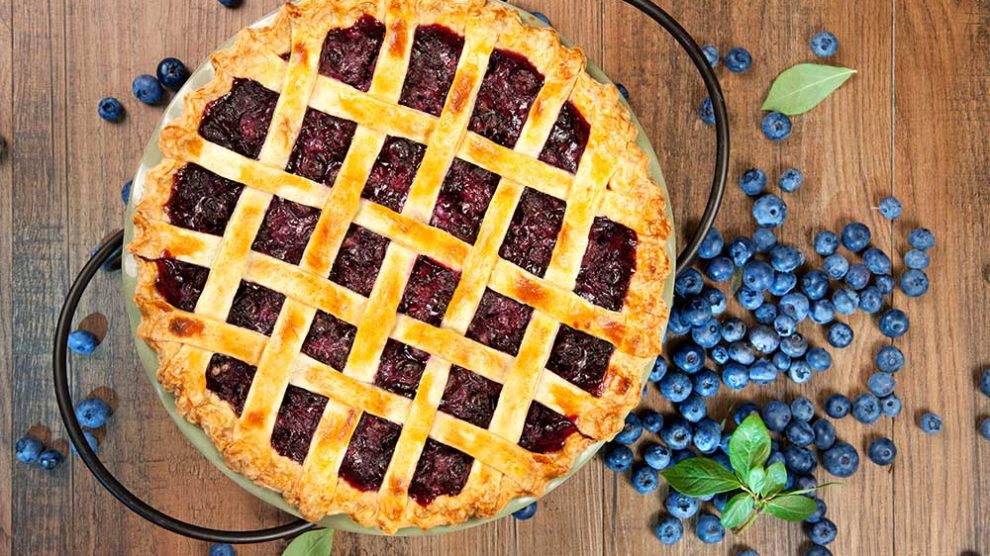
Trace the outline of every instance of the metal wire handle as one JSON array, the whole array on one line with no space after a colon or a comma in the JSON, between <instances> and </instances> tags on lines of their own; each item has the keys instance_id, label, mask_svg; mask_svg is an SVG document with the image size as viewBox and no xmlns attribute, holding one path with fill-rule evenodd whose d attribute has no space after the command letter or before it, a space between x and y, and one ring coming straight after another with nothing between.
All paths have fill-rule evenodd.
<instances>
[{"instance_id":1,"label":"metal wire handle","mask_svg":"<svg viewBox=\"0 0 990 556\"><path fill-rule=\"evenodd\" d=\"M292 537L317 526L301 519L279 526L259 530L235 531L209 528L183 521L160 511L132 493L104 466L84 438L83 431L76 417L70 392L67 368L67 341L76 309L83 293L103 264L119 254L123 244L123 231L118 231L100 247L83 268L73 283L62 306L54 336L53 355L54 386L59 411L70 440L84 463L103 487L128 508L157 526L188 537L209 542L240 543L253 543L266 542ZM714 222L725 192L729 151L729 134L726 103L716 77L696 42L679 23L650 0L622 0L650 17L672 36L687 53L700 73L712 102L715 117L716 143L715 172L706 208L695 234L677 257L676 267L679 271L694 262L701 244Z\"/></svg>"}]
</instances>

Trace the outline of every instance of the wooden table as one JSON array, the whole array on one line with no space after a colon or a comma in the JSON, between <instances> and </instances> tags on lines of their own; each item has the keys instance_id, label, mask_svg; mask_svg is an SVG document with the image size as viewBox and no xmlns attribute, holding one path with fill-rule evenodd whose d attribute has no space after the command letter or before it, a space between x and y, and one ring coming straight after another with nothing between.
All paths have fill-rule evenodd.
<instances>
[{"instance_id":1,"label":"wooden table","mask_svg":"<svg viewBox=\"0 0 990 556\"><path fill-rule=\"evenodd\" d=\"M883 469L865 460L854 479L823 494L840 529L834 554L990 554L990 445L977 436L977 419L990 413L990 401L973 388L979 368L990 364L988 301L990 205L987 91L990 86L990 4L976 0L878 1L673 1L662 2L700 40L726 48L742 44L754 54L754 68L743 76L720 71L731 106L734 145L732 179L753 164L772 174L795 164L808 176L802 190L786 197L792 214L779 236L809 250L813 232L859 218L873 227L876 242L899 261L912 226L929 226L937 235L930 294L918 300L895 294L893 303L912 315L912 331L895 343L908 354L908 366L897 377L905 409L900 417L868 428L845 418L839 434L861 449L877 434L892 437L900 448L896 465ZM139 106L127 91L134 75L153 72L158 59L171 54L194 66L227 37L276 6L279 0L247 0L242 8L228 11L211 0L101 0L35 2L0 0L0 132L12 146L0 169L0 385L0 493L0 550L4 554L206 554L206 545L158 530L113 501L76 458L52 473L16 464L10 443L29 428L67 451L50 383L50 340L57 312L70 280L103 235L121 226L120 184L131 174L162 109ZM132 349L116 273L100 275L78 314L108 328L107 339L92 359L74 359L75 396L95 391L110 396L116 409L99 452L123 481L169 512L198 523L234 528L274 525L286 518L235 487L186 443L157 401ZM744 544L768 554L796 554L806 541L799 527L765 519L744 536L704 549L692 533L677 548L663 549L649 531L662 505L662 493L642 496L596 461L541 503L538 515L528 523L508 519L448 536L394 540L337 533L338 554L731 554ZM699 122L695 109L704 96L699 79L671 40L617 0L526 0L525 7L546 12L558 28L632 93L632 103L655 144L671 190L681 237L700 213L711 164L712 132ZM818 109L795 119L794 134L777 145L761 137L759 105L774 75L794 63L810 60L809 37L821 28L833 31L842 43L835 63L859 69L859 74ZM831 392L859 393L872 369L872 355L884 341L872 319L861 313L849 319L858 341L837 356L833 370L801 388L783 384L746 394L760 398L801 393L819 399ZM732 185L718 225L730 235L751 232L750 202ZM129 113L121 125L110 125L97 119L96 102L106 94L123 98ZM891 226L872 207L889 193L905 202L905 217ZM918 412L930 409L944 416L945 432L928 438L914 424ZM280 544L240 548L239 554L278 554ZM804 325L814 343L823 342L815 326ZM652 388L646 404L662 404ZM722 415L732 401L717 404Z\"/></svg>"}]
</instances>

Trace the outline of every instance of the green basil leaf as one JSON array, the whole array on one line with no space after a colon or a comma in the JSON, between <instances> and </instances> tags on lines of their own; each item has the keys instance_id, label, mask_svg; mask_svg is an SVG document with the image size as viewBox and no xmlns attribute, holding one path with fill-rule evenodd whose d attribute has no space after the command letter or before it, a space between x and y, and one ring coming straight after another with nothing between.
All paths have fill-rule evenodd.
<instances>
[{"instance_id":1,"label":"green basil leaf","mask_svg":"<svg viewBox=\"0 0 990 556\"><path fill-rule=\"evenodd\" d=\"M302 534L293 539L283 552L281 556L328 556L331 554L334 530L332 529L316 529L318 530L309 531Z\"/></svg>"},{"instance_id":2,"label":"green basil leaf","mask_svg":"<svg viewBox=\"0 0 990 556\"><path fill-rule=\"evenodd\" d=\"M787 477L787 472L785 466L782 462L776 462L766 468L766 478L760 492L763 497L770 497L781 492L786 483Z\"/></svg>"},{"instance_id":3,"label":"green basil leaf","mask_svg":"<svg viewBox=\"0 0 990 556\"><path fill-rule=\"evenodd\" d=\"M676 465L661 472L661 474L673 488L682 494L694 497L707 496L738 489L742 486L737 478L717 461L702 457L693 457L682 461Z\"/></svg>"},{"instance_id":4,"label":"green basil leaf","mask_svg":"<svg viewBox=\"0 0 990 556\"><path fill-rule=\"evenodd\" d=\"M732 467L737 475L742 480L748 480L750 470L758 466L762 467L770 456L771 444L769 432L758 413L752 413L740 424L732 434L729 445L729 456Z\"/></svg>"},{"instance_id":5,"label":"green basil leaf","mask_svg":"<svg viewBox=\"0 0 990 556\"><path fill-rule=\"evenodd\" d=\"M754 501L751 495L745 492L741 492L730 499L721 514L721 523L724 527L732 529L737 527L743 523L750 515L754 508Z\"/></svg>"},{"instance_id":6,"label":"green basil leaf","mask_svg":"<svg viewBox=\"0 0 990 556\"><path fill-rule=\"evenodd\" d=\"M764 487L766 476L766 472L762 466L752 468L746 482L751 492L758 493L762 492Z\"/></svg>"},{"instance_id":7,"label":"green basil leaf","mask_svg":"<svg viewBox=\"0 0 990 556\"><path fill-rule=\"evenodd\" d=\"M817 508L815 501L811 498L803 495L786 494L774 498L766 502L765 506L765 510L773 516L789 521L798 522L802 521L813 514Z\"/></svg>"},{"instance_id":8,"label":"green basil leaf","mask_svg":"<svg viewBox=\"0 0 990 556\"><path fill-rule=\"evenodd\" d=\"M857 72L848 68L818 64L802 63L785 70L775 80L762 107L763 110L781 112L788 115L796 115L805 113L819 104Z\"/></svg>"}]
</instances>

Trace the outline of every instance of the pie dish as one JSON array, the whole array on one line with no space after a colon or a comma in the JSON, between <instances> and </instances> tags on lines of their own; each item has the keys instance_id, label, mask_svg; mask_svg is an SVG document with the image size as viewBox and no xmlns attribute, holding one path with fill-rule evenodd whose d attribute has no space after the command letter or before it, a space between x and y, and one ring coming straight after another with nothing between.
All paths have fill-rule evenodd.
<instances>
[{"instance_id":1,"label":"pie dish","mask_svg":"<svg viewBox=\"0 0 990 556\"><path fill-rule=\"evenodd\" d=\"M426 528L494 515L516 496L541 494L590 445L613 436L639 398L643 368L657 355L668 310L661 293L670 269L666 246L670 231L663 192L651 179L627 109L613 86L600 84L587 74L581 52L563 46L554 31L525 26L513 10L485 0L314 0L282 8L271 27L243 30L232 47L213 56L216 79L185 97L183 115L163 130L160 147L166 158L147 175L134 218L134 238L128 247L138 262L135 302L142 314L138 334L159 354L158 380L175 395L178 411L205 431L234 470L280 493L310 521L338 513L388 533L407 526Z\"/></svg>"}]
</instances>

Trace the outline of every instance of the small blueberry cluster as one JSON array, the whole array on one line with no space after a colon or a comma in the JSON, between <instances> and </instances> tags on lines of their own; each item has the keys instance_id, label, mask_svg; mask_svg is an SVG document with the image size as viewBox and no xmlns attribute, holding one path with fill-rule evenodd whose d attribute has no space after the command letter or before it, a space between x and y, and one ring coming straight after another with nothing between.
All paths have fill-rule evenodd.
<instances>
[{"instance_id":1,"label":"small blueberry cluster","mask_svg":"<svg viewBox=\"0 0 990 556\"><path fill-rule=\"evenodd\" d=\"M979 389L982 394L990 399L990 368L989 368L982 371L979 378ZM980 422L979 427L979 431L982 437L990 442L990 417L985 417Z\"/></svg>"},{"instance_id":2,"label":"small blueberry cluster","mask_svg":"<svg viewBox=\"0 0 990 556\"><path fill-rule=\"evenodd\" d=\"M45 448L42 441L29 433L18 440L15 444L15 456L18 461L27 464L35 464L46 470L52 470L58 467L64 460L63 454L54 448ZM95 451L99 445L99 441L92 431L103 427L110 414L110 407L102 400L98 398L88 398L76 406L75 411L76 416L81 426L90 430L84 430L84 436L89 447Z\"/></svg>"},{"instance_id":3,"label":"small blueberry cluster","mask_svg":"<svg viewBox=\"0 0 990 556\"><path fill-rule=\"evenodd\" d=\"M156 76L144 74L137 77L133 80L131 89L132 93L140 102L150 105L157 105L162 101L165 95L165 88L175 91L179 90L189 77L189 72L185 65L178 58L169 57L164 59L157 65ZM121 121L126 113L122 102L114 97L105 97L98 102L98 113L101 118L107 121L116 123Z\"/></svg>"},{"instance_id":4,"label":"small blueberry cluster","mask_svg":"<svg viewBox=\"0 0 990 556\"><path fill-rule=\"evenodd\" d=\"M724 65L730 72L739 74L748 71L752 65L752 56L749 51L741 47L734 47L727 52L724 58ZM701 121L707 125L715 125L715 117L711 97L706 97L699 105L698 111ZM721 59L719 51L717 47L713 45L706 45L702 48L702 52L710 67L714 68L718 67Z\"/></svg>"}]
</instances>

